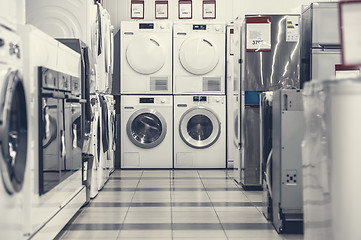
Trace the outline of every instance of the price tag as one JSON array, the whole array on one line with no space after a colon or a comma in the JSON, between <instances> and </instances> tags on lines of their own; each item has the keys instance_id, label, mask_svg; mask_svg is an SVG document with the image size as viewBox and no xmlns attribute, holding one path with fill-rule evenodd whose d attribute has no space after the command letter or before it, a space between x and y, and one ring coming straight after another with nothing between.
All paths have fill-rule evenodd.
<instances>
[{"instance_id":1,"label":"price tag","mask_svg":"<svg viewBox=\"0 0 361 240\"><path fill-rule=\"evenodd\" d=\"M350 67L342 65L335 65L335 77L338 78L348 78L357 77L360 73L360 68L355 66Z\"/></svg>"},{"instance_id":2,"label":"price tag","mask_svg":"<svg viewBox=\"0 0 361 240\"><path fill-rule=\"evenodd\" d=\"M341 35L342 55L342 59L343 65L348 66L361 66L361 5L361 1L359 0L340 2L339 6L340 10L340 25Z\"/></svg>"},{"instance_id":3,"label":"price tag","mask_svg":"<svg viewBox=\"0 0 361 240\"><path fill-rule=\"evenodd\" d=\"M216 19L216 2L213 0L204 0L203 3L203 19Z\"/></svg>"},{"instance_id":4,"label":"price tag","mask_svg":"<svg viewBox=\"0 0 361 240\"><path fill-rule=\"evenodd\" d=\"M270 16L268 17L246 17L246 48L247 52L270 52L271 50L271 18Z\"/></svg>"},{"instance_id":5,"label":"price tag","mask_svg":"<svg viewBox=\"0 0 361 240\"><path fill-rule=\"evenodd\" d=\"M131 19L144 19L144 1L132 1L131 4Z\"/></svg>"},{"instance_id":6,"label":"price tag","mask_svg":"<svg viewBox=\"0 0 361 240\"><path fill-rule=\"evenodd\" d=\"M155 4L155 18L158 19L168 19L168 1L156 1Z\"/></svg>"},{"instance_id":7,"label":"price tag","mask_svg":"<svg viewBox=\"0 0 361 240\"><path fill-rule=\"evenodd\" d=\"M192 19L192 1L184 0L180 0L179 3L179 19Z\"/></svg>"}]
</instances>

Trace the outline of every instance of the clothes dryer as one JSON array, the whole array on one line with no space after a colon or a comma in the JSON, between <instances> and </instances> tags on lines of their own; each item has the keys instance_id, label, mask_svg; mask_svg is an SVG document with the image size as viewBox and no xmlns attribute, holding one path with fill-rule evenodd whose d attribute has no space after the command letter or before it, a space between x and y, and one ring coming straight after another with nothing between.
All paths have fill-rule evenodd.
<instances>
[{"instance_id":1,"label":"clothes dryer","mask_svg":"<svg viewBox=\"0 0 361 240\"><path fill-rule=\"evenodd\" d=\"M172 132L173 120L172 116L173 108L173 101L172 96L151 96L153 95L143 96L123 95L121 98L121 149L121 168L172 168L173 130Z\"/></svg>"},{"instance_id":2,"label":"clothes dryer","mask_svg":"<svg viewBox=\"0 0 361 240\"><path fill-rule=\"evenodd\" d=\"M23 239L22 231L24 222L23 217L24 212L23 203L25 200L23 196L23 187L27 162L28 128L27 114L26 93L23 82L22 55L21 56L22 48L20 38L17 34L7 28L0 26L0 34L3 44L0 48L0 90L0 136L1 140L0 147L0 212L2 216L0 219L0 230L2 239L15 239L13 240Z\"/></svg>"},{"instance_id":3,"label":"clothes dryer","mask_svg":"<svg viewBox=\"0 0 361 240\"><path fill-rule=\"evenodd\" d=\"M210 22L197 24L191 23L175 23L173 34L173 58L174 94L225 94L225 34L226 28L225 24L219 23L211 23Z\"/></svg>"},{"instance_id":4,"label":"clothes dryer","mask_svg":"<svg viewBox=\"0 0 361 240\"><path fill-rule=\"evenodd\" d=\"M194 95L190 96L184 95L182 96L174 96L174 168L226 168L226 96L216 96Z\"/></svg>"},{"instance_id":5,"label":"clothes dryer","mask_svg":"<svg viewBox=\"0 0 361 240\"><path fill-rule=\"evenodd\" d=\"M120 67L121 75L121 94L172 94L172 23L163 21L147 22L132 21L130 22L122 22L121 27L121 45L120 49L121 59Z\"/></svg>"}]
</instances>

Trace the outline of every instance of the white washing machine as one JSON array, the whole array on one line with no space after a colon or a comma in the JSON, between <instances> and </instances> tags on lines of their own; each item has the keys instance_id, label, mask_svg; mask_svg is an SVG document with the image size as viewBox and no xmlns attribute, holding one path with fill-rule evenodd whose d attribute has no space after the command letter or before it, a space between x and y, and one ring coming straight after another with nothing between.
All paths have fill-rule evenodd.
<instances>
[{"instance_id":1,"label":"white washing machine","mask_svg":"<svg viewBox=\"0 0 361 240\"><path fill-rule=\"evenodd\" d=\"M108 171L108 175L110 175L114 170L114 158L115 158L114 154L116 147L115 136L116 138L115 118L116 120L115 105L115 101L113 96L111 95L105 95L106 101L107 101L108 111L108 121L109 141L109 148L107 152L107 163L106 167Z\"/></svg>"},{"instance_id":2,"label":"white washing machine","mask_svg":"<svg viewBox=\"0 0 361 240\"><path fill-rule=\"evenodd\" d=\"M90 96L93 116L92 114L91 129L90 135L91 137L90 144L91 148L89 152L94 156L92 172L92 177L90 180L90 198L94 198L97 196L98 192L98 171L100 171L100 163L99 165L100 159L99 161L100 155L100 144L99 142L101 141L100 136L100 124L99 119L100 111L99 107L98 98L96 94L94 94Z\"/></svg>"},{"instance_id":3,"label":"white washing machine","mask_svg":"<svg viewBox=\"0 0 361 240\"><path fill-rule=\"evenodd\" d=\"M124 95L121 98L121 168L172 168L173 130L172 132L173 120L172 114L173 112L173 101L172 96L154 96L150 95L146 96Z\"/></svg>"},{"instance_id":4,"label":"white washing machine","mask_svg":"<svg viewBox=\"0 0 361 240\"><path fill-rule=\"evenodd\" d=\"M240 25L237 21L227 25L227 46L226 57L227 63L226 67L227 83L227 168L236 168L235 164L238 164L240 160L240 146L239 142L240 118L239 119L240 111L239 92L240 84L240 65L239 61L240 57L240 38L241 34L240 29Z\"/></svg>"},{"instance_id":5,"label":"white washing machine","mask_svg":"<svg viewBox=\"0 0 361 240\"><path fill-rule=\"evenodd\" d=\"M23 189L27 159L28 132L26 94L23 83L22 52L20 37L12 31L4 27L0 26L0 34L1 38L0 49L0 88L2 91L0 93L0 136L1 140L0 147L0 212L2 216L0 219L0 227L1 239L22 239L22 233L24 221L23 218L24 213L23 202L24 202Z\"/></svg>"},{"instance_id":6,"label":"white washing machine","mask_svg":"<svg viewBox=\"0 0 361 240\"><path fill-rule=\"evenodd\" d=\"M81 171L77 171L57 185L52 190L45 193L41 192L41 183L39 171L39 100L39 90L38 86L40 75L39 66L46 68L78 78L81 76L81 64L80 55L43 32L36 28L30 25L18 26L23 45L22 55L24 56L24 82L26 93L26 101L28 112L29 125L28 134L28 141L27 162L23 192L27 201L24 201L25 215L25 224L24 237L29 238L35 234L42 239L53 239L55 234L69 221L69 216L61 216L65 211L70 215L75 214L85 201L85 190L81 180Z\"/></svg>"},{"instance_id":7,"label":"white washing machine","mask_svg":"<svg viewBox=\"0 0 361 240\"><path fill-rule=\"evenodd\" d=\"M30 1L26 1L26 22L35 26L46 33L55 38L76 38L81 40L95 52L97 49L97 37L98 37L96 4L94 4L94 0L65 0L61 1L53 0L34 0Z\"/></svg>"},{"instance_id":8,"label":"white washing machine","mask_svg":"<svg viewBox=\"0 0 361 240\"><path fill-rule=\"evenodd\" d=\"M226 168L226 96L201 95L193 96L182 95L184 96L174 96L174 168Z\"/></svg>"},{"instance_id":9,"label":"white washing machine","mask_svg":"<svg viewBox=\"0 0 361 240\"><path fill-rule=\"evenodd\" d=\"M173 88L173 94L225 94L225 43L226 25L221 23L202 23L198 24L190 23L175 23L173 34L173 65L174 63L173 74L174 79Z\"/></svg>"},{"instance_id":10,"label":"white washing machine","mask_svg":"<svg viewBox=\"0 0 361 240\"><path fill-rule=\"evenodd\" d=\"M121 44L120 48L121 60L120 66L121 76L121 83L120 85L122 94L172 94L172 23L163 21L147 22L131 21L131 22L121 22Z\"/></svg>"}]
</instances>

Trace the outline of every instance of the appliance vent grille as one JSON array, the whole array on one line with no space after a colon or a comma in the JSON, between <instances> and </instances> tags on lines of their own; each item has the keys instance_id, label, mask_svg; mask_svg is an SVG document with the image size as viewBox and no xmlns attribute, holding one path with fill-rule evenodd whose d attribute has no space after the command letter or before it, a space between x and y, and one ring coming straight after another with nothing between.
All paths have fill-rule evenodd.
<instances>
[{"instance_id":1,"label":"appliance vent grille","mask_svg":"<svg viewBox=\"0 0 361 240\"><path fill-rule=\"evenodd\" d=\"M204 77L203 80L203 91L208 92L220 92L221 90L221 78L219 77Z\"/></svg>"},{"instance_id":2,"label":"appliance vent grille","mask_svg":"<svg viewBox=\"0 0 361 240\"><path fill-rule=\"evenodd\" d=\"M150 81L150 91L168 91L168 77L156 77L152 78L151 76Z\"/></svg>"}]
</instances>

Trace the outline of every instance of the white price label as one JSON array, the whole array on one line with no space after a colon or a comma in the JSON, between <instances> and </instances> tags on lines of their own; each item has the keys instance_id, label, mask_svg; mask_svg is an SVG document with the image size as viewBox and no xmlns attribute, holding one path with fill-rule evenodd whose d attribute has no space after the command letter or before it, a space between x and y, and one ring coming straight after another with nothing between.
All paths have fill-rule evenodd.
<instances>
[{"instance_id":1,"label":"white price label","mask_svg":"<svg viewBox=\"0 0 361 240\"><path fill-rule=\"evenodd\" d=\"M168 4L166 3L156 3L156 19L168 19Z\"/></svg>"},{"instance_id":2,"label":"white price label","mask_svg":"<svg viewBox=\"0 0 361 240\"><path fill-rule=\"evenodd\" d=\"M144 4L140 3L132 3L131 6L131 11L132 15L131 18L134 19L143 19L144 17Z\"/></svg>"},{"instance_id":3,"label":"white price label","mask_svg":"<svg viewBox=\"0 0 361 240\"><path fill-rule=\"evenodd\" d=\"M215 19L216 17L216 7L215 3L203 3L203 18L206 19Z\"/></svg>"},{"instance_id":4,"label":"white price label","mask_svg":"<svg viewBox=\"0 0 361 240\"><path fill-rule=\"evenodd\" d=\"M246 47L247 45L247 51L271 51L271 23L269 22L267 23L247 23L247 28L246 32L247 38L246 43L247 41Z\"/></svg>"},{"instance_id":5,"label":"white price label","mask_svg":"<svg viewBox=\"0 0 361 240\"><path fill-rule=\"evenodd\" d=\"M190 2L183 2L182 4L182 1L179 5L179 18L182 19L191 19L192 17L192 3Z\"/></svg>"}]
</instances>

